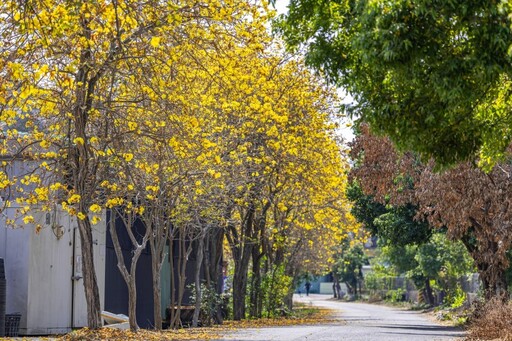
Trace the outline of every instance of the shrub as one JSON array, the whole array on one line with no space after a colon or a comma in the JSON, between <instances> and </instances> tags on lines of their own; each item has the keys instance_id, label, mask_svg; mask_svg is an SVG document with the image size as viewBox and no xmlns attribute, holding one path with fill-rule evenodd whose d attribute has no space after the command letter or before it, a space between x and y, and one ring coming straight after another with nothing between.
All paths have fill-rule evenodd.
<instances>
[{"instance_id":1,"label":"shrub","mask_svg":"<svg viewBox=\"0 0 512 341\"><path fill-rule=\"evenodd\" d=\"M512 340L512 324L509 322L512 321L512 302L504 302L499 299L493 299L476 310L469 324L468 335L470 339L487 340L492 340L496 339L503 340Z\"/></svg>"},{"instance_id":2,"label":"shrub","mask_svg":"<svg viewBox=\"0 0 512 341\"><path fill-rule=\"evenodd\" d=\"M394 290L390 290L387 292L386 299L390 302L400 302L405 301L405 295L406 291L405 290L401 288L398 288Z\"/></svg>"}]
</instances>

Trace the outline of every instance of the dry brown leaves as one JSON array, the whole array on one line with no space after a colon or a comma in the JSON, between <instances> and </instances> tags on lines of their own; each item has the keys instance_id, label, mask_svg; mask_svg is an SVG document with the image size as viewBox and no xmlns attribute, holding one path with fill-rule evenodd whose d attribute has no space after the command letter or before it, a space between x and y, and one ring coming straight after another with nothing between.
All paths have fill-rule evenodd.
<instances>
[{"instance_id":1,"label":"dry brown leaves","mask_svg":"<svg viewBox=\"0 0 512 341\"><path fill-rule=\"evenodd\" d=\"M498 299L493 299L485 304L483 308L477 312L477 315L469 325L468 334L468 340L501 340L512 341L512 324L510 323L512 320L512 302L504 303Z\"/></svg>"},{"instance_id":2,"label":"dry brown leaves","mask_svg":"<svg viewBox=\"0 0 512 341\"><path fill-rule=\"evenodd\" d=\"M332 311L328 309L316 309L313 313L303 317L286 317L273 319L269 318L253 319L238 321L225 321L223 325L229 328L237 329L248 328L257 328L268 327L283 326L302 325L326 323L334 321L331 317Z\"/></svg>"},{"instance_id":3,"label":"dry brown leaves","mask_svg":"<svg viewBox=\"0 0 512 341\"><path fill-rule=\"evenodd\" d=\"M227 332L247 328L258 328L280 326L301 325L325 323L334 321L330 316L332 312L326 309L315 309L313 312L301 317L285 317L273 319L267 318L243 320L244 321L225 321L223 325L210 327L192 328L187 328L176 330L155 331L142 329L137 332L133 332L129 330L120 330L109 328L104 328L97 330L92 330L85 328L74 331L59 338L59 340L66 341L91 340L111 340L115 341L128 340L209 340L219 339Z\"/></svg>"}]
</instances>

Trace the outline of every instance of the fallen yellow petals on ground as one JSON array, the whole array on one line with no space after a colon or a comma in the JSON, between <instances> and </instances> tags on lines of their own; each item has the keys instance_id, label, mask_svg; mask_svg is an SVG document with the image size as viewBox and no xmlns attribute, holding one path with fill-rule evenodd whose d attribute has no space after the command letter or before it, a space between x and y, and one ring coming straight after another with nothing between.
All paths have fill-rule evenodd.
<instances>
[{"instance_id":1,"label":"fallen yellow petals on ground","mask_svg":"<svg viewBox=\"0 0 512 341\"><path fill-rule=\"evenodd\" d=\"M335 321L331 317L333 311L326 309L302 309L298 308L294 316L278 318L272 318L250 319L239 321L235 321L229 320L220 325L210 327L186 328L175 330L168 330L158 331L141 329L137 332L133 332L129 330L121 330L109 328L103 328L96 330L91 330L87 328L76 330L59 338L59 340L66 341L91 340L111 340L115 341L128 340L165 340L169 341L180 340L213 340L222 338L225 333L240 329L251 328L257 328L315 324L327 323Z\"/></svg>"}]
</instances>

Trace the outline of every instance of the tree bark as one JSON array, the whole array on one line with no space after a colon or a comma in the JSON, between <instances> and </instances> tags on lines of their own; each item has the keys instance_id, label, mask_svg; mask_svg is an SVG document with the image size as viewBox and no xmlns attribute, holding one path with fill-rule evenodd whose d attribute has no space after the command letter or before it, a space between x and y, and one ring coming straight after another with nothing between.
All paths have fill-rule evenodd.
<instances>
[{"instance_id":1,"label":"tree bark","mask_svg":"<svg viewBox=\"0 0 512 341\"><path fill-rule=\"evenodd\" d=\"M154 259L153 256L154 249L152 246L152 280L153 294L154 312L153 310L154 318L154 324L156 330L161 330L162 328L161 300L161 274L162 264L164 259L159 263L157 263L157 259Z\"/></svg>"},{"instance_id":2,"label":"tree bark","mask_svg":"<svg viewBox=\"0 0 512 341\"><path fill-rule=\"evenodd\" d=\"M128 288L129 312L128 310L130 329L135 332L139 329L136 316L137 293L136 288L136 272L138 260L146 246L149 235L149 229L147 229L140 245L137 241L131 230L133 223L132 219L123 220L126 229L134 247L133 254L130 264L130 270L128 271L119 241L115 223L115 209L112 209L109 225L110 227L110 232L118 261L117 266Z\"/></svg>"},{"instance_id":3,"label":"tree bark","mask_svg":"<svg viewBox=\"0 0 512 341\"><path fill-rule=\"evenodd\" d=\"M102 326L102 322L100 313L101 311L101 306L98 286L97 285L97 281L93 253L93 245L92 230L90 222L87 216L84 220L77 219L79 228L82 256L83 281L85 296L87 304L87 319L89 328L93 329L97 329Z\"/></svg>"},{"instance_id":4,"label":"tree bark","mask_svg":"<svg viewBox=\"0 0 512 341\"><path fill-rule=\"evenodd\" d=\"M261 268L261 258L263 254L259 252L258 248L254 246L252 253L252 277L251 281L250 302L250 316L256 318L260 318L262 315L262 300L261 285L262 281Z\"/></svg>"},{"instance_id":5,"label":"tree bark","mask_svg":"<svg viewBox=\"0 0 512 341\"><path fill-rule=\"evenodd\" d=\"M202 231L199 240L196 255L195 280L194 279L195 285L195 308L193 316L192 326L197 328L201 309L202 301L201 278L201 268L203 259L204 251L203 253L205 235ZM209 310L205 313L210 314Z\"/></svg>"},{"instance_id":6,"label":"tree bark","mask_svg":"<svg viewBox=\"0 0 512 341\"><path fill-rule=\"evenodd\" d=\"M178 292L175 300L174 299L175 305L170 308L175 311L174 315L171 321L171 328L177 328L181 326L181 309L183 298L185 292L186 278L186 269L189 257L191 253L192 249L192 245L191 241L187 247L187 236L184 230L180 229L178 236L179 250L178 267L179 271L177 280L178 280L177 288Z\"/></svg>"},{"instance_id":7,"label":"tree bark","mask_svg":"<svg viewBox=\"0 0 512 341\"><path fill-rule=\"evenodd\" d=\"M250 204L242 223L240 236L236 230L236 227L232 225L228 225L227 237L230 245L234 261L233 294L233 315L234 320L239 320L244 319L246 314L245 308L245 300L247 289L248 273L248 269L254 241L253 240L254 208L254 203Z\"/></svg>"},{"instance_id":8,"label":"tree bark","mask_svg":"<svg viewBox=\"0 0 512 341\"><path fill-rule=\"evenodd\" d=\"M244 256L237 263L235 260L235 271L233 279L233 308L234 320L239 320L244 319L246 314L245 307L245 300L247 289L249 258L250 253L248 249L251 247L248 245L244 245Z\"/></svg>"},{"instance_id":9,"label":"tree bark","mask_svg":"<svg viewBox=\"0 0 512 341\"><path fill-rule=\"evenodd\" d=\"M426 300L427 298L428 303L430 306L434 306L435 304L435 302L431 286L430 285L430 279L427 278L425 281L425 290L424 288L425 296Z\"/></svg>"},{"instance_id":10,"label":"tree bark","mask_svg":"<svg viewBox=\"0 0 512 341\"><path fill-rule=\"evenodd\" d=\"M163 215L167 214L162 210L158 210L155 212L150 212L151 216L145 220L146 229L150 225L151 232L149 235L149 241L151 252L152 274L153 297L154 307L153 316L154 314L154 324L156 330L162 330L161 297L161 275L163 264L166 258L165 247L169 238L170 225L165 222L159 220L163 217L155 217L154 214ZM172 267L171 269L171 277L172 275Z\"/></svg>"},{"instance_id":11,"label":"tree bark","mask_svg":"<svg viewBox=\"0 0 512 341\"><path fill-rule=\"evenodd\" d=\"M206 268L208 269L207 276L208 285L209 289L217 292L218 288L223 289L223 279L222 275L223 267L222 260L223 262L223 251L224 229L217 227L210 230L208 242L209 251L207 257L205 257L209 264ZM215 323L220 324L223 322L222 307L219 303L215 307L215 312L214 317Z\"/></svg>"}]
</instances>

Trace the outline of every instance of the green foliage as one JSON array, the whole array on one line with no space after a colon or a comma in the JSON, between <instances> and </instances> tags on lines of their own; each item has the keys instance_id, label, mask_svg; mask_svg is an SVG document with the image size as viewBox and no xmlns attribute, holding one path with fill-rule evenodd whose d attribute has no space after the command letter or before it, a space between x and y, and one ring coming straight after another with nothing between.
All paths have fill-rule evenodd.
<instances>
[{"instance_id":1,"label":"green foliage","mask_svg":"<svg viewBox=\"0 0 512 341\"><path fill-rule=\"evenodd\" d=\"M285 297L288 295L290 289L292 286L293 278L285 274L285 264L275 267L274 265L271 270L262 277L262 282L261 289L264 296L263 299L263 314L267 317L278 317L283 315L283 313L290 313L286 311Z\"/></svg>"},{"instance_id":2,"label":"green foliage","mask_svg":"<svg viewBox=\"0 0 512 341\"><path fill-rule=\"evenodd\" d=\"M377 236L386 243L403 246L410 244L420 244L428 240L432 232L429 226L426 222L416 220L417 207L411 204L407 204L403 206L398 206L384 205L374 200L373 196L364 194L360 186L356 181L352 181L347 189L347 197L353 204L351 211L352 215L360 222L364 224L364 226L372 235Z\"/></svg>"},{"instance_id":3,"label":"green foliage","mask_svg":"<svg viewBox=\"0 0 512 341\"><path fill-rule=\"evenodd\" d=\"M201 283L201 300L200 315L199 319L202 326L207 326L211 325L213 321L218 309L222 306L223 302L223 296L217 293L215 288L211 288L204 283ZM196 295L195 290L191 290L192 291L191 298L192 305L195 305L196 299ZM193 289L194 285L188 286Z\"/></svg>"},{"instance_id":4,"label":"green foliage","mask_svg":"<svg viewBox=\"0 0 512 341\"><path fill-rule=\"evenodd\" d=\"M457 285L456 280L463 275L475 271L473 262L466 249L461 242L455 242L449 241L443 233L437 233L432 236L430 242L419 247L417 255L415 257L418 263L418 268L414 270L421 273L424 276L435 280L438 285L448 291L452 290L456 290Z\"/></svg>"},{"instance_id":5,"label":"green foliage","mask_svg":"<svg viewBox=\"0 0 512 341\"><path fill-rule=\"evenodd\" d=\"M387 291L386 300L387 300L394 303L397 302L401 302L405 300L405 293L406 293L405 289L401 288L397 288L397 289Z\"/></svg>"},{"instance_id":6,"label":"green foliage","mask_svg":"<svg viewBox=\"0 0 512 341\"><path fill-rule=\"evenodd\" d=\"M345 88L355 99L356 104L346 109L369 123L375 132L386 134L404 150L411 149L426 157L434 157L439 164L446 165L472 158L480 152L483 165L491 165L500 158L512 138L511 129L512 117L508 114L511 102L512 81L512 65L509 51L512 38L510 23L511 4L494 1L434 1L430 0L364 1L335 0L330 1L310 0L290 0L289 14L278 22L277 27L291 48L306 47L308 63L325 72L330 80Z\"/></svg>"},{"instance_id":7,"label":"green foliage","mask_svg":"<svg viewBox=\"0 0 512 341\"><path fill-rule=\"evenodd\" d=\"M463 306L466 300L467 296L466 294L459 285L455 288L455 289L448 293L445 298L443 303L451 308L455 309L460 307Z\"/></svg>"},{"instance_id":8,"label":"green foliage","mask_svg":"<svg viewBox=\"0 0 512 341\"><path fill-rule=\"evenodd\" d=\"M336 257L336 261L333 267L333 272L338 279L346 284L348 289L353 293L356 294L358 281L363 278L362 271L362 266L367 262L367 258L364 253L362 245L358 243L351 245L350 241L346 240L341 246L339 251Z\"/></svg>"},{"instance_id":9,"label":"green foliage","mask_svg":"<svg viewBox=\"0 0 512 341\"><path fill-rule=\"evenodd\" d=\"M388 243L393 245L402 246L414 244L421 244L428 240L433 231L425 221L419 221L415 219L417 207L411 204L407 204L407 205L395 207L389 207L387 213L381 215L374 219L374 223L378 231L378 235Z\"/></svg>"},{"instance_id":10,"label":"green foliage","mask_svg":"<svg viewBox=\"0 0 512 341\"><path fill-rule=\"evenodd\" d=\"M373 196L365 195L357 181L352 181L347 188L346 193L347 198L353 203L351 210L351 214L360 222L364 224L365 229L373 235L378 235L378 227L374 224L374 220L381 215L387 212L385 205L378 202L373 199Z\"/></svg>"}]
</instances>

